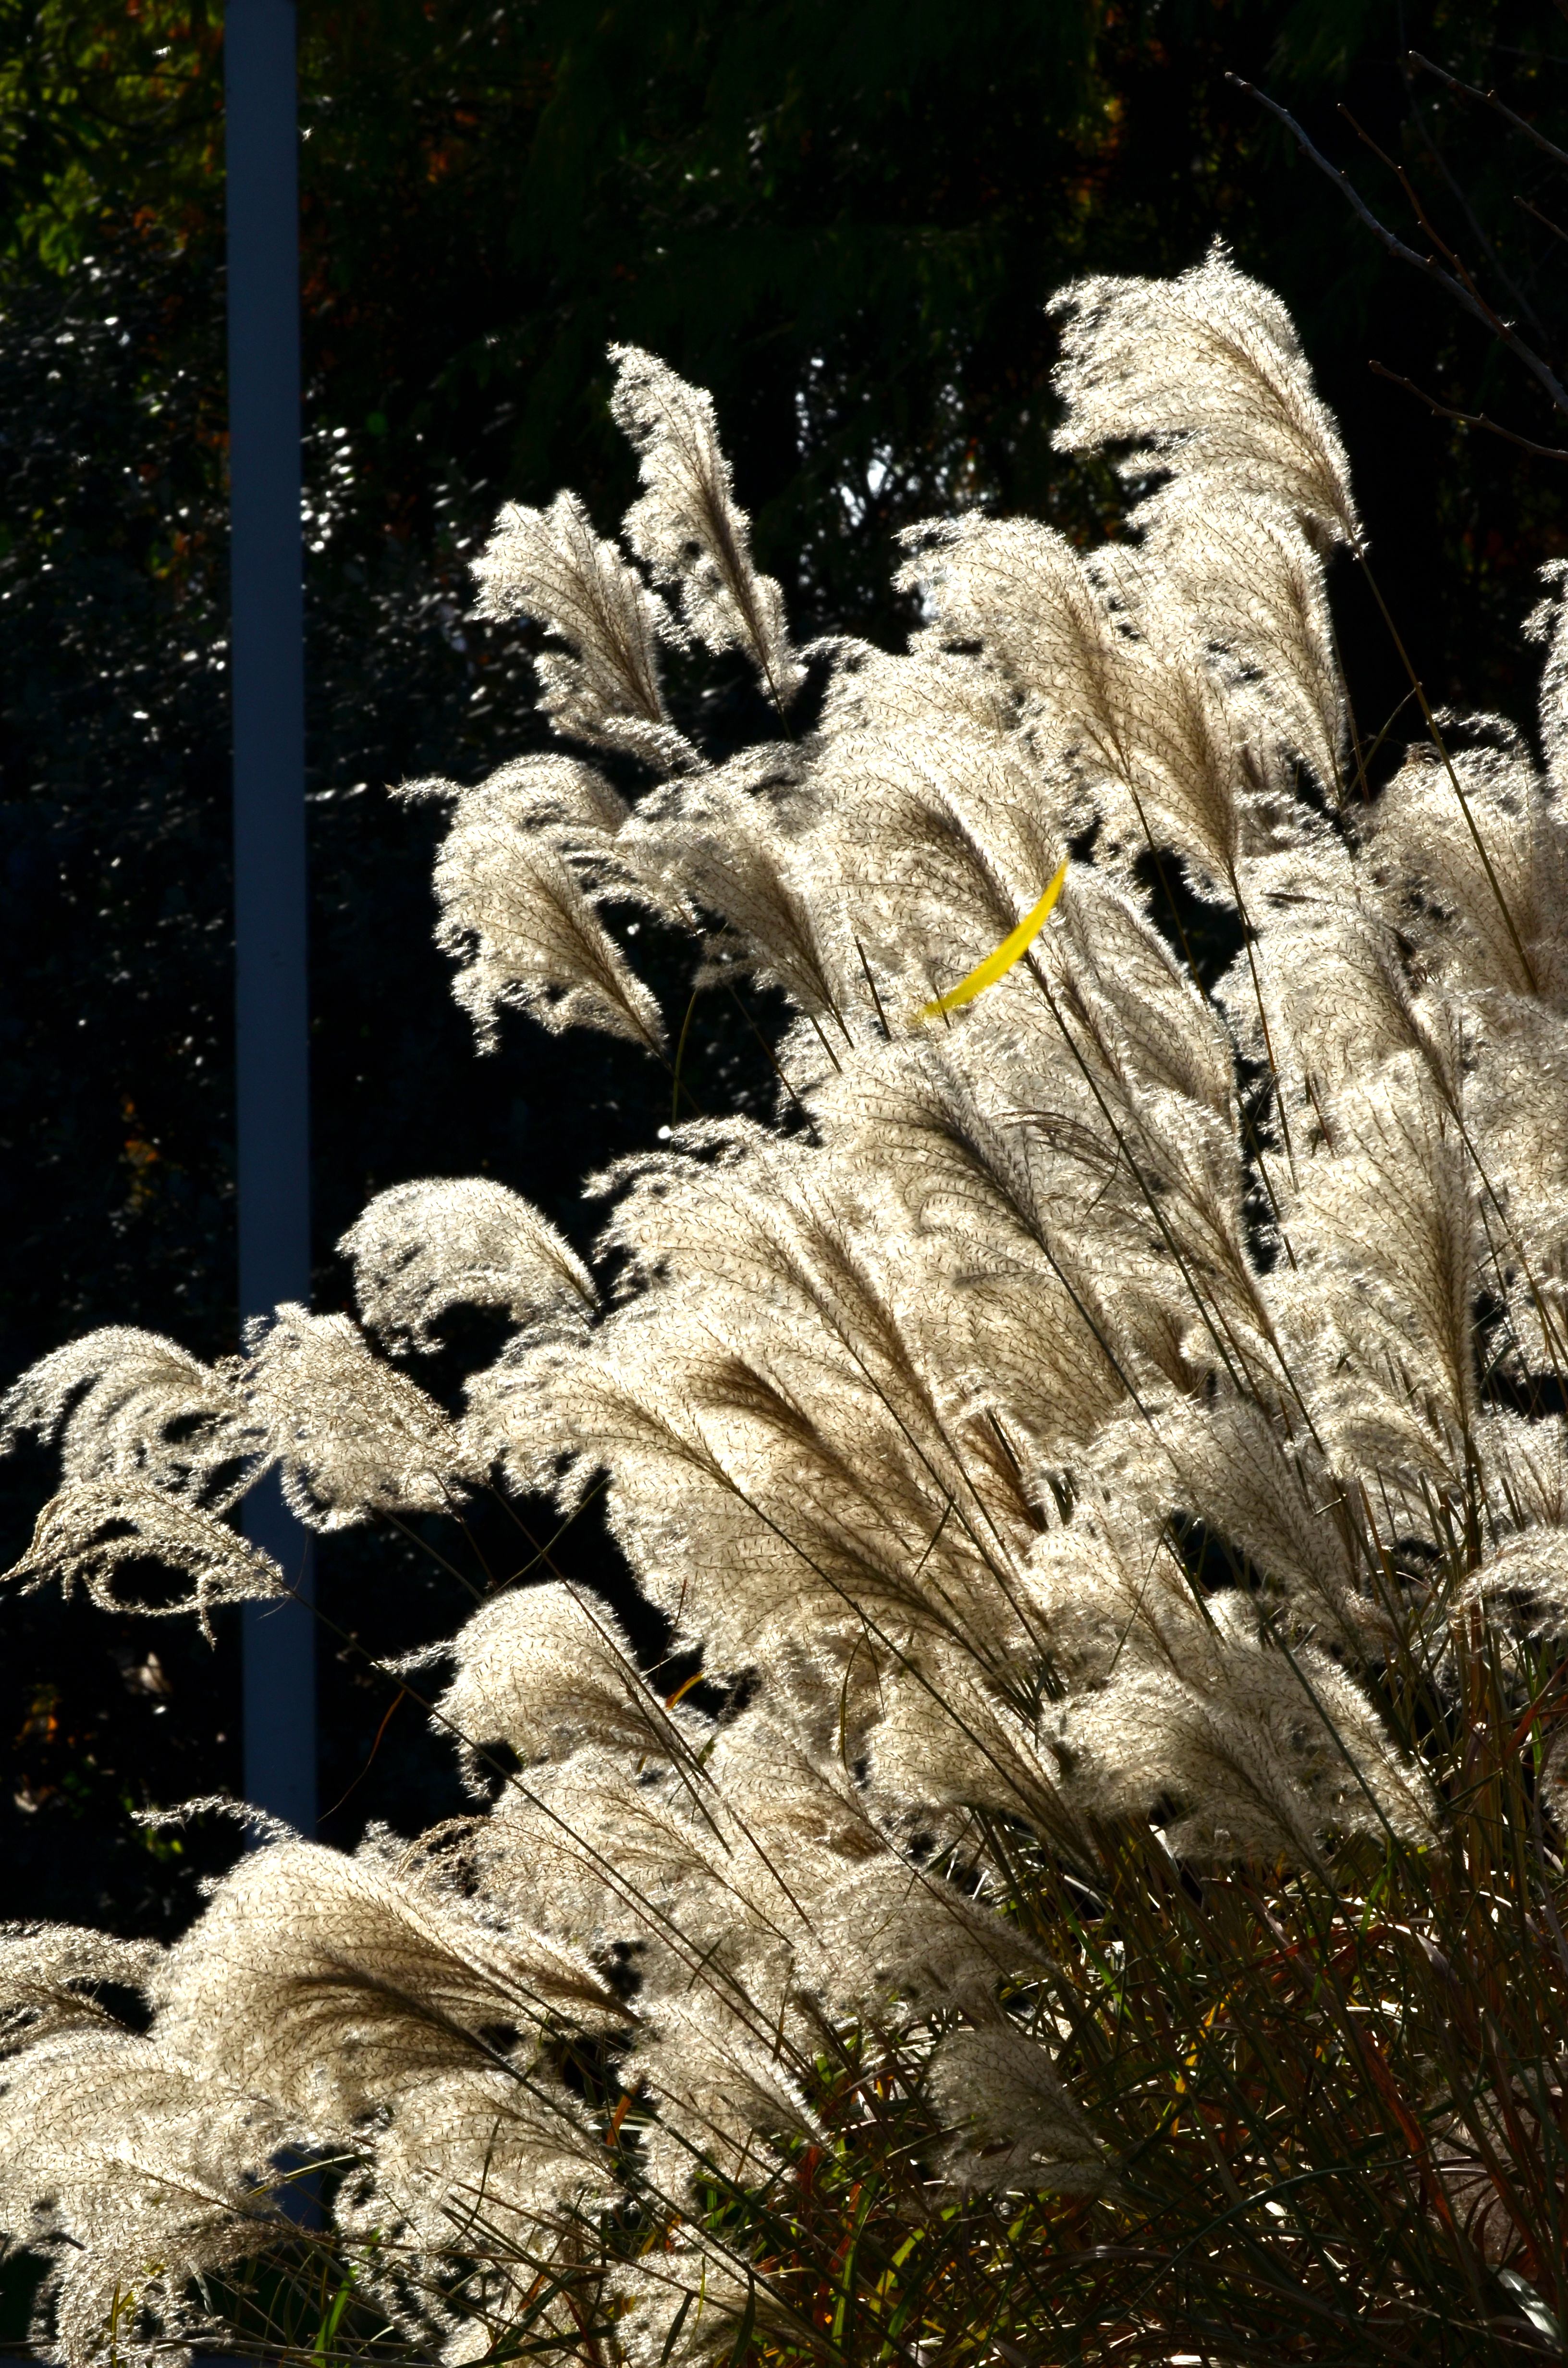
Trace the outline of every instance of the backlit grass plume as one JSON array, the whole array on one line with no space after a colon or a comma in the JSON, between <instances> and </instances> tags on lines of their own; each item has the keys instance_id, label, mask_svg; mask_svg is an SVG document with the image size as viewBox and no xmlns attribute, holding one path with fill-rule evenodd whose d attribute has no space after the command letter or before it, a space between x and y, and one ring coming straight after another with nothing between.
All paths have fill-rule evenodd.
<instances>
[{"instance_id":1,"label":"backlit grass plume","mask_svg":"<svg viewBox=\"0 0 1568 2368\"><path fill-rule=\"evenodd\" d=\"M494 1593L444 1646L426 1705L460 1756L473 1814L406 1843L375 1832L351 1858L282 1839L244 1859L174 1951L18 1930L0 1952L0 2214L48 2263L37 2341L73 2368L200 2344L466 2362L548 2352L605 2368L697 2362L1478 2361L1561 2352L1564 2310L1568 1537L1568 858L1561 583L1532 626L1548 651L1539 747L1496 719L1453 726L1373 782L1354 751L1324 570L1365 561L1346 457L1281 306L1219 254L1173 282L1094 280L1064 293L1063 447L1113 451L1137 493L1122 537L1086 552L1041 525L969 513L912 532L902 577L924 620L906 651L790 643L778 585L756 571L709 400L646 353L619 348L616 405L645 482L620 549L572 497L504 515L480 571L487 610L544 626L543 706L563 745L449 798L439 934L484 1042L506 1005L668 1053L629 915L693 935L704 981L761 980L786 998L778 1121L695 1116L610 1172L597 1277L537 1211L489 1178L399 1185L346 1235L364 1326L286 1306L221 1369L118 1329L59 1350L14 1386L6 1420L60 1441L63 1483L16 1577L92 1588L162 1557L205 1606L282 1583L229 1524L241 1495L270 1467L317 1528L460 1507L485 1482L605 1508L632 1576L708 1682L665 1697L607 1603L555 1577ZM755 666L773 734L719 763L670 710L660 652L702 647ZM506 1311L512 1336L449 1412L409 1372L463 1304ZM327 2225L300 2227L282 2189L314 2163Z\"/></svg>"}]
</instances>

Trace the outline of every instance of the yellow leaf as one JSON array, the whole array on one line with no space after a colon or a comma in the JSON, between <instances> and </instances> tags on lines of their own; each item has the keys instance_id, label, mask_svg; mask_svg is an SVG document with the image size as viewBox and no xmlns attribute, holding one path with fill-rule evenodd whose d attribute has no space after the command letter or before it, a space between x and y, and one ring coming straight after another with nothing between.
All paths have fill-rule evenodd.
<instances>
[{"instance_id":1,"label":"yellow leaf","mask_svg":"<svg viewBox=\"0 0 1568 2368\"><path fill-rule=\"evenodd\" d=\"M971 1002L981 993L1002 978L1019 960L1044 924L1061 894L1069 865L1065 858L1039 902L1020 924L951 991L922 1007L916 1017L922 1020L933 1019Z\"/></svg>"}]
</instances>

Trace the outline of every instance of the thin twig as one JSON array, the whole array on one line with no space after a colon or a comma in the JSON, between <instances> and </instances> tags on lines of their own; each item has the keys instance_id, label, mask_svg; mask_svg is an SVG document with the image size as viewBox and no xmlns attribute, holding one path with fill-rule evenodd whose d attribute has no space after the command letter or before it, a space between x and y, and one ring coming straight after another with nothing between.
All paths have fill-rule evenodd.
<instances>
[{"instance_id":1,"label":"thin twig","mask_svg":"<svg viewBox=\"0 0 1568 2368\"><path fill-rule=\"evenodd\" d=\"M1368 368L1375 374L1415 398L1440 417L1497 436L1531 455L1559 461L1568 461L1568 449L1543 445L1517 434L1480 413L1469 413L1444 404L1407 379L1373 359Z\"/></svg>"},{"instance_id":2,"label":"thin twig","mask_svg":"<svg viewBox=\"0 0 1568 2368\"><path fill-rule=\"evenodd\" d=\"M1528 318L1535 334L1544 339L1547 335L1546 327L1527 295L1506 267L1474 211L1461 186L1455 177L1428 127L1419 102L1412 96L1412 108L1416 128L1431 159L1437 166L1470 227L1470 232L1514 301Z\"/></svg>"},{"instance_id":3,"label":"thin twig","mask_svg":"<svg viewBox=\"0 0 1568 2368\"><path fill-rule=\"evenodd\" d=\"M1408 54L1412 63L1437 78L1452 91L1476 100L1502 117L1512 128L1523 133L1558 164L1568 168L1568 154L1547 138L1525 119L1506 105L1494 89L1483 91L1459 79L1418 52L1411 51Z\"/></svg>"},{"instance_id":4,"label":"thin twig","mask_svg":"<svg viewBox=\"0 0 1568 2368\"><path fill-rule=\"evenodd\" d=\"M1517 192L1514 192L1514 203L1547 229L1555 238L1568 245L1568 233L1531 201Z\"/></svg>"}]
</instances>

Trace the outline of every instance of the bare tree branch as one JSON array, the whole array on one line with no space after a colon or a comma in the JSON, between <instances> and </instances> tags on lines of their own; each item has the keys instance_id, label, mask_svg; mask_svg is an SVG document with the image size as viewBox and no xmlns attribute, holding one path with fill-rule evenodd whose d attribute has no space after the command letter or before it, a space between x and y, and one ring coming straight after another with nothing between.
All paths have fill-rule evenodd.
<instances>
[{"instance_id":1,"label":"bare tree branch","mask_svg":"<svg viewBox=\"0 0 1568 2368\"><path fill-rule=\"evenodd\" d=\"M1513 353L1542 387L1557 410L1568 416L1568 394L1548 363L1527 344L1510 324L1501 318L1467 280L1406 244L1372 211L1346 174L1324 156L1289 111L1262 90L1233 74L1226 78L1258 101L1288 129L1305 155L1337 187L1358 217L1389 252L1438 285L1449 297Z\"/></svg>"},{"instance_id":2,"label":"bare tree branch","mask_svg":"<svg viewBox=\"0 0 1568 2368\"><path fill-rule=\"evenodd\" d=\"M1513 300L1528 322L1533 333L1546 341L1546 327L1528 295L1506 268L1445 157L1428 124L1421 104L1411 90L1412 115L1421 141L1462 213L1477 244ZM1414 205L1415 199L1403 171L1399 176ZM1410 91L1410 77L1406 75L1406 88Z\"/></svg>"},{"instance_id":3,"label":"bare tree branch","mask_svg":"<svg viewBox=\"0 0 1568 2368\"><path fill-rule=\"evenodd\" d=\"M1413 63L1439 80L1453 91L1472 98L1497 113L1514 128L1522 132L1557 163L1568 168L1568 154L1548 139L1525 119L1506 105L1494 90L1483 91L1460 80L1413 50L1409 54Z\"/></svg>"},{"instance_id":4,"label":"bare tree branch","mask_svg":"<svg viewBox=\"0 0 1568 2368\"><path fill-rule=\"evenodd\" d=\"M1468 427L1480 428L1499 437L1535 456L1568 461L1568 449L1547 446L1521 437L1482 414L1465 412L1444 404L1410 381L1374 359L1368 364L1372 372L1415 397L1439 416Z\"/></svg>"},{"instance_id":5,"label":"bare tree branch","mask_svg":"<svg viewBox=\"0 0 1568 2368\"><path fill-rule=\"evenodd\" d=\"M1548 216L1531 201L1516 191L1514 201L1520 209L1534 218L1556 238L1568 244L1568 233Z\"/></svg>"}]
</instances>

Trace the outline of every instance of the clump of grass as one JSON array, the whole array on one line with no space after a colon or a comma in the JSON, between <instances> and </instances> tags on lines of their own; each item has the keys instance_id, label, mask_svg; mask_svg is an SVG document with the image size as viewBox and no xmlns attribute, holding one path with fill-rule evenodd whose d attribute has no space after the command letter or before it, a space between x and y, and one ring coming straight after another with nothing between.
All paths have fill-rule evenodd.
<instances>
[{"instance_id":1,"label":"clump of grass","mask_svg":"<svg viewBox=\"0 0 1568 2368\"><path fill-rule=\"evenodd\" d=\"M285 1307L221 1371L119 1328L62 1349L15 1386L6 1418L62 1439L66 1477L16 1577L117 1600L149 1557L181 1573L190 1610L284 1586L226 1517L266 1472L316 1527L453 1510L482 1488L546 1496L565 1521L594 1495L698 1687L642 1668L611 1610L535 1553L449 1643L394 1674L460 1751L473 1814L409 1842L375 1831L351 1858L274 1834L166 1953L55 1929L7 1937L0 2216L48 2261L38 2338L72 2366L196 2343L289 2357L881 2362L1491 2361L1562 2352L1567 1997L1562 1825L1568 1491L1562 1349L1568 1334L1568 662L1555 593L1532 623L1546 650L1539 752L1497 721L1430 728L1390 779L1371 778L1347 710L1328 610L1327 562L1367 565L1346 460L1281 307L1219 253L1174 282L1089 281L1065 296L1064 443L1123 452L1129 532L1086 556L1041 526L965 515L912 535L905 577L926 620L905 653L790 640L779 587L757 575L709 403L649 355L619 351L618 406L645 477L619 548L573 501L504 515L481 571L487 607L551 632L542 702L567 746L471 787L413 784L454 810L436 879L460 996L489 1042L506 1008L620 1034L670 1068L672 1129L592 1187L611 1203L595 1267L493 1179L400 1185L348 1235L362 1323ZM698 989L763 982L788 999L776 1121L683 1113L682 1047L632 961L643 919L699 941ZM702 647L756 667L764 736L718 762L668 700L664 658ZM506 1311L507 1346L444 1407L409 1371L468 1305Z\"/></svg>"}]
</instances>

